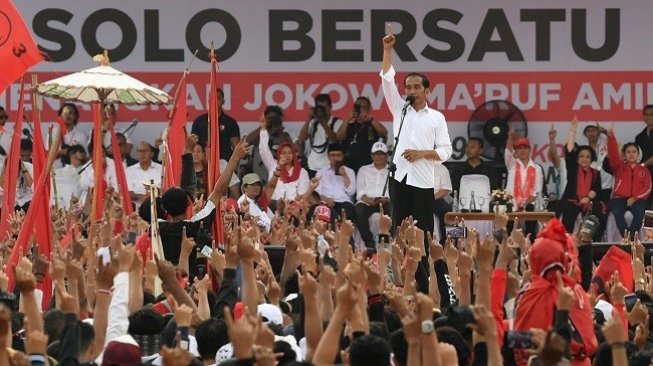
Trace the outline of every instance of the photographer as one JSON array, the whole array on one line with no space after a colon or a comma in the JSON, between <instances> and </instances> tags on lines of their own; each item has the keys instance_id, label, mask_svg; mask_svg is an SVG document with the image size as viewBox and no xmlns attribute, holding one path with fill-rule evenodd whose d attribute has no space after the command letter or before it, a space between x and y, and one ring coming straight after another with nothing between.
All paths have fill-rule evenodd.
<instances>
[{"instance_id":1,"label":"photographer","mask_svg":"<svg viewBox=\"0 0 653 366\"><path fill-rule=\"evenodd\" d=\"M337 138L335 133L344 122L337 117L331 116L332 103L329 94L318 94L315 98L315 107L310 110L307 120L300 132L298 139L298 150L304 152L304 166L307 170L311 178L315 176L316 172L321 169L329 166L329 160L327 156L327 150L329 143L336 142ZM308 145L304 144L308 139Z\"/></svg>"},{"instance_id":2,"label":"photographer","mask_svg":"<svg viewBox=\"0 0 653 366\"><path fill-rule=\"evenodd\" d=\"M356 99L353 107L346 124L342 124L337 133L337 138L343 145L345 149L345 164L350 167L357 173L359 168L372 163L372 159L368 153L374 144L381 139L386 140L387 136L387 130L380 122L370 115L371 103L367 97L361 96Z\"/></svg>"}]
</instances>

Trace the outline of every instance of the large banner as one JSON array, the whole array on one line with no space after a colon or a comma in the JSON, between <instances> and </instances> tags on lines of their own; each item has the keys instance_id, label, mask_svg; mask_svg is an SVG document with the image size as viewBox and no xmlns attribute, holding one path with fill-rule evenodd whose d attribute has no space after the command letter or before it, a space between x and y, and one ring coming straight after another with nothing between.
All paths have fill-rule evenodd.
<instances>
[{"instance_id":1,"label":"large banner","mask_svg":"<svg viewBox=\"0 0 653 366\"><path fill-rule=\"evenodd\" d=\"M221 1L209 0L180 1L166 0L120 1L116 4L93 0L19 0L15 2L40 46L52 60L34 69L41 81L94 66L90 57L108 48L113 66L172 94L181 76L197 49L197 56L190 68L187 101L190 121L208 109L208 51L213 43L220 63L218 80L226 95L225 111L241 122L241 133L251 131L266 105L277 104L284 108L286 128L295 135L305 120L315 94L327 92L333 97L335 115L347 116L357 96L369 96L376 118L389 123L390 113L385 107L378 74L381 65L382 37L390 24L397 38L394 56L399 85L408 71L423 71L432 79L429 104L445 113L457 151L453 159L462 159L467 133L467 121L476 107L488 100L506 99L521 109L528 121L529 136L538 149L549 144L545 134L553 122L561 132L575 114L583 122L619 123L619 140L631 140L643 128L641 108L653 102L653 47L649 47L653 26L653 2L649 0L613 1L589 0L516 1L502 0L452 2L439 0L403 2L380 0L357 3L343 0L322 1L258 0ZM165 107L118 107L118 129L135 119L144 122L135 129L133 140L153 140L168 119ZM0 101L14 117L18 101L18 84L0 96ZM53 120L61 101L45 100L44 120ZM83 106L82 125L91 119L89 107ZM562 144L566 131L558 138Z\"/></svg>"}]
</instances>

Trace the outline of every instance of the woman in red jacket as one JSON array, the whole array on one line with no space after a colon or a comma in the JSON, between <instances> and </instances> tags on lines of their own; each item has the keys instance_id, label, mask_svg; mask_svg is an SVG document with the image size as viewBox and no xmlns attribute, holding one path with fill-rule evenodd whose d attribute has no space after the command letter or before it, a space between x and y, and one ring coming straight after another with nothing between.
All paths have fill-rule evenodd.
<instances>
[{"instance_id":1,"label":"woman in red jacket","mask_svg":"<svg viewBox=\"0 0 653 366\"><path fill-rule=\"evenodd\" d=\"M638 163L640 157L639 150L636 144L631 142L624 144L621 151L624 157L623 160L619 154L617 143L613 128L608 129L608 157L610 166L614 173L615 178L612 198L609 202L609 208L613 215L617 226L622 235L627 229L632 239L635 232L639 230L641 226L645 211L648 207L648 199L651 192L651 176L648 168ZM626 211L630 211L633 216L630 226L627 226L624 216Z\"/></svg>"}]
</instances>

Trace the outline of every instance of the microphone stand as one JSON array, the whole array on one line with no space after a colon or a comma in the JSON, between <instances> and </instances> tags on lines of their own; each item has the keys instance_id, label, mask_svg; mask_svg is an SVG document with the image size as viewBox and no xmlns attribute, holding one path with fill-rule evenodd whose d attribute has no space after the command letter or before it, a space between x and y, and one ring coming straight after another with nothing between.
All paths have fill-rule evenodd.
<instances>
[{"instance_id":1,"label":"microphone stand","mask_svg":"<svg viewBox=\"0 0 653 366\"><path fill-rule=\"evenodd\" d=\"M397 134L394 138L394 144L390 158L390 162L388 166L388 172L384 186L382 196L385 196L386 192L388 191L390 179L395 179L396 165L394 161L397 148L403 125L407 111L408 106L413 105L407 103L404 107L402 113L399 129ZM396 204L394 201L395 190L391 189L389 193L390 203L392 205ZM394 231L397 225L396 218L392 214L393 224L391 231Z\"/></svg>"}]
</instances>

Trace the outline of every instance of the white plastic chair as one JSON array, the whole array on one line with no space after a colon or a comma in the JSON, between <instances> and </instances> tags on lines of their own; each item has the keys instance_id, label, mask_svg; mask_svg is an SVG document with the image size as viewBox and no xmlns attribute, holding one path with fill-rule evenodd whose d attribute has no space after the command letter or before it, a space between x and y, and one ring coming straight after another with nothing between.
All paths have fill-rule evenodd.
<instances>
[{"instance_id":1,"label":"white plastic chair","mask_svg":"<svg viewBox=\"0 0 653 366\"><path fill-rule=\"evenodd\" d=\"M460 209L469 209L471 201L471 193L473 190L476 204L476 209L485 212L489 212L490 196L491 192L489 179L486 175L473 174L461 176L459 197L460 203ZM493 221L468 220L464 223L468 227L477 229L479 231L482 241L486 233L492 233L493 229ZM479 197L482 197L483 205L480 205Z\"/></svg>"}]
</instances>

